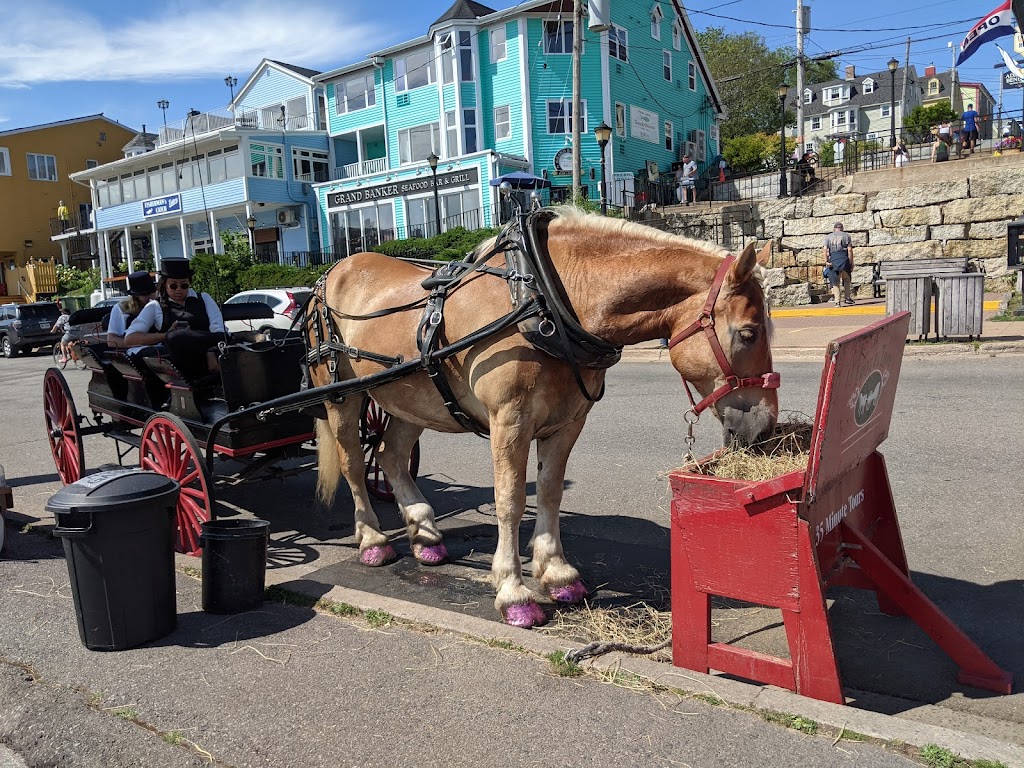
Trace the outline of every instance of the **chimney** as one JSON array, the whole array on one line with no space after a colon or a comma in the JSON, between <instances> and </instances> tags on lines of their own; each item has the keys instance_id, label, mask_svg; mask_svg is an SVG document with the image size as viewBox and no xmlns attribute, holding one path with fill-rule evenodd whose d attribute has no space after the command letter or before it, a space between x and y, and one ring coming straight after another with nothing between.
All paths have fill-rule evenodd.
<instances>
[{"instance_id":1,"label":"chimney","mask_svg":"<svg viewBox=\"0 0 1024 768\"><path fill-rule=\"evenodd\" d=\"M847 65L845 68L845 81L852 81L856 79L855 65Z\"/></svg>"},{"instance_id":2,"label":"chimney","mask_svg":"<svg viewBox=\"0 0 1024 768\"><path fill-rule=\"evenodd\" d=\"M936 72L936 68L933 64L925 67L924 74L925 77L931 77L935 76Z\"/></svg>"}]
</instances>

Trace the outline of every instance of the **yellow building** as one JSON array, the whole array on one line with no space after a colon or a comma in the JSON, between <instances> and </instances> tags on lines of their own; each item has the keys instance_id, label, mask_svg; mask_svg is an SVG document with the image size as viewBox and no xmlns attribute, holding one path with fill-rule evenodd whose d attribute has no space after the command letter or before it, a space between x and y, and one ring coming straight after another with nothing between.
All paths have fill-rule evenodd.
<instances>
[{"instance_id":1,"label":"yellow building","mask_svg":"<svg viewBox=\"0 0 1024 768\"><path fill-rule=\"evenodd\" d=\"M16 286L8 286L8 274L14 269L23 268L30 261L54 263L61 260L61 245L50 238L62 230L89 229L90 189L69 180L69 174L124 158L123 147L136 136L136 131L100 114L41 125L0 131L0 304L5 294L14 295ZM57 212L62 200L67 210L66 219Z\"/></svg>"}]
</instances>

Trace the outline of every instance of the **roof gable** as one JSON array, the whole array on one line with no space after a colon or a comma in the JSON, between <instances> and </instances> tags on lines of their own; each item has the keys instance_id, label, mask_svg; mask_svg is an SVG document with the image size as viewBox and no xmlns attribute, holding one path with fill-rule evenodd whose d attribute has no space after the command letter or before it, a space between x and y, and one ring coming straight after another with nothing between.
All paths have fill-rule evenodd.
<instances>
[{"instance_id":1,"label":"roof gable","mask_svg":"<svg viewBox=\"0 0 1024 768\"><path fill-rule=\"evenodd\" d=\"M495 13L496 11L474 0L456 0L430 27L448 22L458 20L472 20Z\"/></svg>"}]
</instances>

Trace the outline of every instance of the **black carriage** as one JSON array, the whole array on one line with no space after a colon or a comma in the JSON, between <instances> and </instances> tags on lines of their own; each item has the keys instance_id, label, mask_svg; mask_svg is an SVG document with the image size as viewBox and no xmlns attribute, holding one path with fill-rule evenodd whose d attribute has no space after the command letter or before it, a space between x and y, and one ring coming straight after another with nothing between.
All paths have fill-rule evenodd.
<instances>
[{"instance_id":1,"label":"black carriage","mask_svg":"<svg viewBox=\"0 0 1024 768\"><path fill-rule=\"evenodd\" d=\"M259 333L248 331L232 334L218 348L220 373L197 378L187 376L156 348L130 355L99 342L80 346L79 353L91 375L88 390L89 419L77 410L68 383L59 369L49 368L44 377L44 415L49 441L59 477L66 484L78 481L86 472L83 436L101 433L115 440L119 464L134 450L138 450L140 466L177 480L181 486L176 519L176 551L199 555L201 524L215 517L214 486L219 482L255 479L272 469L276 477L310 468L315 431L312 416L295 408L267 418L252 406L291 397L303 390L306 348L299 332L273 329ZM392 501L391 487L373 458L389 417L367 396L360 429L366 464L367 490L374 498ZM267 320L274 315L266 304L246 303L223 306L224 320ZM229 476L216 474L216 460L230 460L237 466ZM419 462L418 443L410 459L410 470L415 477ZM294 459L286 469L280 463Z\"/></svg>"}]
</instances>

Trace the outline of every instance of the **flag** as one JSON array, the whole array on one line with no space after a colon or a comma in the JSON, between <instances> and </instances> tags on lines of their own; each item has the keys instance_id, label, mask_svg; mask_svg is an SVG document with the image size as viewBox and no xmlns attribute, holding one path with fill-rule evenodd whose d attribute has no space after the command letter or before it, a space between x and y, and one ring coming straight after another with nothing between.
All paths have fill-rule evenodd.
<instances>
[{"instance_id":1,"label":"flag","mask_svg":"<svg viewBox=\"0 0 1024 768\"><path fill-rule=\"evenodd\" d=\"M1022 80L1024 80L1024 70L1014 62L1013 58L1004 50L1000 46L996 45L1009 71Z\"/></svg>"},{"instance_id":2,"label":"flag","mask_svg":"<svg viewBox=\"0 0 1024 768\"><path fill-rule=\"evenodd\" d=\"M1014 34L1013 17L1011 10L1011 0L1006 0L1001 5L981 19L970 31L965 37L960 45L960 52L955 65L960 66L985 43L1006 35Z\"/></svg>"}]
</instances>

